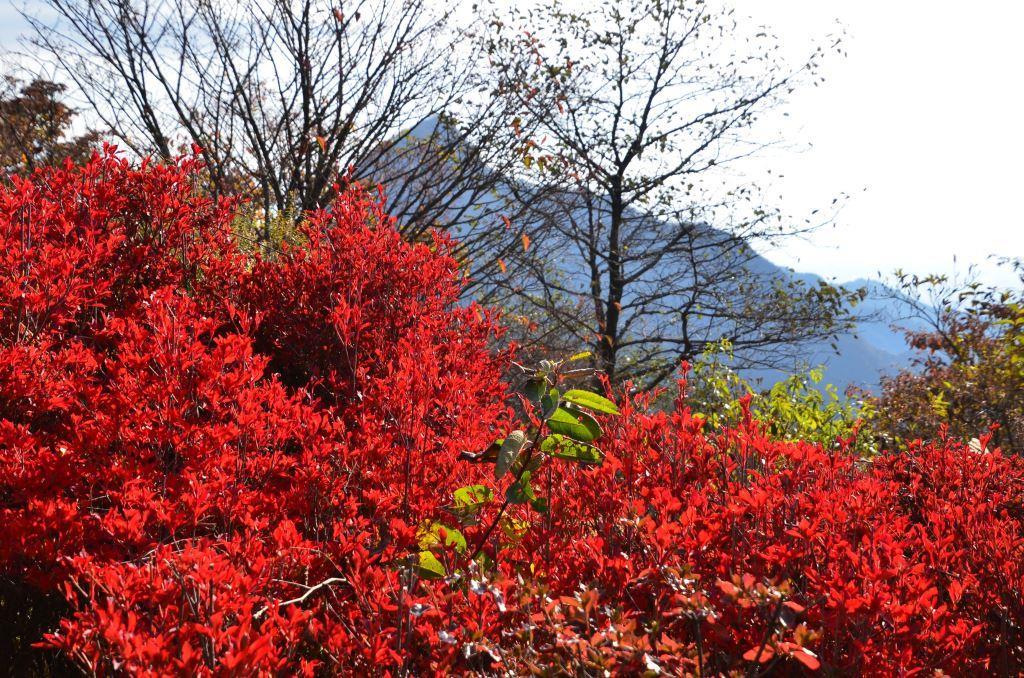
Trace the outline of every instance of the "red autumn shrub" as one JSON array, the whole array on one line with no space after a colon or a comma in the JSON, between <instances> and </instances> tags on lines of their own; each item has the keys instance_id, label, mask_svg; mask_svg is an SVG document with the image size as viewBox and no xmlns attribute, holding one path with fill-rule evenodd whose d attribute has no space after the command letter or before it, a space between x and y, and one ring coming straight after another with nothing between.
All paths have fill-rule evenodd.
<instances>
[{"instance_id":1,"label":"red autumn shrub","mask_svg":"<svg viewBox=\"0 0 1024 678\"><path fill-rule=\"evenodd\" d=\"M51 169L0 188L0 577L49 601L60 590L69 604L31 637L88 671L106 674L440 674L449 672L700 673L777 671L885 674L926 670L961 674L1024 671L1024 461L995 450L979 453L947 439L865 462L844 448L774 440L754 421L712 433L680 403L670 412L653 412L644 397L624 399L620 416L601 417L603 464L581 464L540 454L529 498L513 471L496 481L489 464L470 464L459 455L484 449L513 425L502 378L507 360L490 349L497 330L489 314L458 302L461 278L443 238L430 246L403 243L373 197L353 190L301 225L304 244L252 262L240 255L231 238L231 204L215 204L193 191L191 163L136 168L108 153L82 168Z\"/></svg>"},{"instance_id":2,"label":"red autumn shrub","mask_svg":"<svg viewBox=\"0 0 1024 678\"><path fill-rule=\"evenodd\" d=\"M866 462L844 450L826 451L813 444L771 441L748 415L744 425L709 436L681 403L671 413L644 413L645 399L629 403L608 435L607 459L599 469L565 469L554 479L553 530L529 535L533 550L550 540L549 598L534 600L537 629L560 629L547 637L554 653L579 670L601 667L632 672L652 663L669 672L717 673L737 669L755 658L767 668L790 671L823 668L849 675L890 675L925 669L961 674L995 671L1019 672L1024 666L1024 465L1019 456L977 451L946 440Z\"/></svg>"},{"instance_id":3,"label":"red autumn shrub","mask_svg":"<svg viewBox=\"0 0 1024 678\"><path fill-rule=\"evenodd\" d=\"M419 521L435 513L469 469L455 462L460 449L486 445L494 424L504 413L501 364L489 351L494 325L479 309L454 305L460 284L446 245L404 245L375 200L358 191L341 196L331 212L314 215L302 228L309 245L248 266L231 242L231 206L213 204L193 191L192 165L133 167L109 154L80 169L49 170L0 190L0 562L4 576L41 589L64 588L77 611L50 640L87 668L160 673L214 664L244 669L296 666L297 659L371 665L390 655L398 570ZM277 606L342 569L348 584L334 617L315 619L300 605Z\"/></svg>"}]
</instances>

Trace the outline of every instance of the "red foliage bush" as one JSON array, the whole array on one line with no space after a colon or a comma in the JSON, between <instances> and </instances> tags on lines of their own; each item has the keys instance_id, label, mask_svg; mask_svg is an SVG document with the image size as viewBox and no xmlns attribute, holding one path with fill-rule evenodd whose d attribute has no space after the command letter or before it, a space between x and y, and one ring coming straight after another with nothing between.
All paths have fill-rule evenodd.
<instances>
[{"instance_id":1,"label":"red foliage bush","mask_svg":"<svg viewBox=\"0 0 1024 678\"><path fill-rule=\"evenodd\" d=\"M551 510L489 502L457 532L452 492L475 482L503 492L505 485L458 455L487 447L512 418L502 377L507 359L490 348L498 331L489 313L458 302L461 278L447 242L413 245L402 242L372 195L352 190L302 224L305 244L250 262L233 246L231 204L215 204L194 191L191 164L134 167L108 153L83 167L48 170L0 189L0 576L41 592L63 590L70 607L43 641L89 671L139 674L366 673L512 671L711 673L762 669L886 674L916 670L1017 672L1024 669L1024 462L945 440L867 462L839 449L771 440L754 421L713 434L684 407L653 413L644 398L627 399L618 418L606 417L605 463L587 468L552 458L538 476ZM416 566L421 549L431 549L443 574Z\"/></svg>"},{"instance_id":2,"label":"red foliage bush","mask_svg":"<svg viewBox=\"0 0 1024 678\"><path fill-rule=\"evenodd\" d=\"M611 615L592 613L588 630L563 650L583 660L583 650L638 669L645 660L638 648L669 672L726 672L753 658L780 669L825 667L846 674L895 674L925 669L959 673L1006 670L1016 674L1024 665L1024 588L1024 463L996 452L979 454L958 443L944 441L866 462L841 450L829 452L809 444L767 440L756 421L711 437L680 403L672 413L644 414L641 401L624 408L622 420L610 433L609 457L602 468L554 483L573 488L554 499L552 587L561 592L586 590L578 602L590 599L592 610L612 610ZM579 607L572 603L548 613L558 620Z\"/></svg>"}]
</instances>

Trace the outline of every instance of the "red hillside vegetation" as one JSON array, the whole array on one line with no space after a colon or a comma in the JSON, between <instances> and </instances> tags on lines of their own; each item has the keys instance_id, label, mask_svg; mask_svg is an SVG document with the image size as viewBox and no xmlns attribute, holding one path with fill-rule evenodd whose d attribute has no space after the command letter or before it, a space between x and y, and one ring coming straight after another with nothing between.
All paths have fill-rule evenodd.
<instances>
[{"instance_id":1,"label":"red hillside vegetation","mask_svg":"<svg viewBox=\"0 0 1024 678\"><path fill-rule=\"evenodd\" d=\"M620 414L598 414L602 459L549 450L525 501L524 468L504 474L465 459L506 435L522 403L504 383L510 357L493 349L499 329L491 312L459 302L462 279L449 242L403 243L376 196L352 189L301 224L301 243L264 256L245 256L232 239L233 205L213 202L196 189L193 163L134 166L109 152L82 167L45 170L0 188L0 578L51 612L24 643L95 673L158 675L541 673L791 673L892 674L912 671L1016 674L1024 668L1024 460L946 440L864 460L845 447L773 440L749 415L738 427L712 432L682 404L658 411L643 397L616 397Z\"/></svg>"}]
</instances>

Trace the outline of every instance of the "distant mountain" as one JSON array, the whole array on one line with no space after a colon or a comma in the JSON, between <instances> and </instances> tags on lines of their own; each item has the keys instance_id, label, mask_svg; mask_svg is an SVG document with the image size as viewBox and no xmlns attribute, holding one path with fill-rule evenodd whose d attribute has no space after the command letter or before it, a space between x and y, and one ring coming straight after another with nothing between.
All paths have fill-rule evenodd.
<instances>
[{"instance_id":1,"label":"distant mountain","mask_svg":"<svg viewBox=\"0 0 1024 678\"><path fill-rule=\"evenodd\" d=\"M793 369L824 366L824 382L835 385L841 394L850 386L857 386L873 392L878 392L881 377L910 366L914 353L906 343L905 331L926 329L922 321L906 317L901 306L899 293L878 281L860 279L843 283L839 286L852 291L865 288L868 296L852 311L865 320L859 321L853 331L839 336L833 346L825 342L808 345L805 356ZM763 387L768 387L786 376L784 372L773 370L749 370L744 373L745 377L759 382ZM778 276L794 276L806 282L821 280L816 274L798 273L775 266Z\"/></svg>"},{"instance_id":2,"label":"distant mountain","mask_svg":"<svg viewBox=\"0 0 1024 678\"><path fill-rule=\"evenodd\" d=\"M825 366L825 382L835 385L841 393L851 384L877 392L881 376L909 366L912 355L904 339L904 329L922 329L921 324L902 320L897 292L876 281L854 280L841 286L851 290L867 288L868 296L854 311L857 315L866 318L858 323L854 331L838 337L833 344L826 341L801 345L799 360L781 370L749 369L741 371L745 377L766 387L796 371L819 366ZM454 228L452 233L457 239L466 241L480 237L476 229L506 201L513 201L513 191L498 184L493 190L487 206L461 196L454 196L453 209L464 210L465 214L461 227ZM566 286L586 290L589 271L581 264L561 255L569 245L543 237L539 233L530 252L543 252L548 261L558 262ZM741 265L763 279L801 282L813 286L825 279L816 273L801 273L777 265L762 255L756 255ZM447 132L437 118L427 118L413 128L398 147L404 147L413 140L421 141ZM714 234L721 233L710 225L700 227L710 241L715 241ZM532 208L538 213L545 213L543 200ZM552 213L562 209L562 205L552 205ZM715 333L715 328L707 327L708 335ZM507 184L518 183L512 178Z\"/></svg>"}]
</instances>

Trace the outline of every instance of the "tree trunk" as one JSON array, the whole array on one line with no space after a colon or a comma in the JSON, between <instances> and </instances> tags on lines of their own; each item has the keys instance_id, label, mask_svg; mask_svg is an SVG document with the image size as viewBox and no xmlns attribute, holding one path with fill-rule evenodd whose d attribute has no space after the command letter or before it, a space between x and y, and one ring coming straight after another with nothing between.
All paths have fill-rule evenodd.
<instances>
[{"instance_id":1,"label":"tree trunk","mask_svg":"<svg viewBox=\"0 0 1024 678\"><path fill-rule=\"evenodd\" d=\"M611 207L608 243L608 290L605 308L605 317L598 346L599 369L605 373L610 381L614 382L616 375L616 368L622 298L625 285L620 243L624 210L622 195L622 176L613 177L609 193Z\"/></svg>"}]
</instances>

